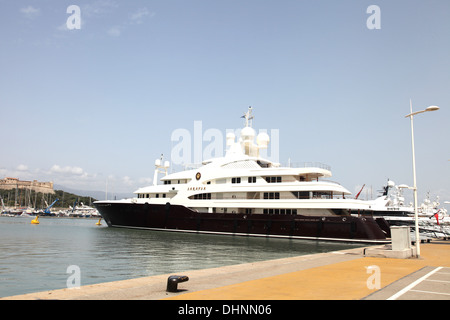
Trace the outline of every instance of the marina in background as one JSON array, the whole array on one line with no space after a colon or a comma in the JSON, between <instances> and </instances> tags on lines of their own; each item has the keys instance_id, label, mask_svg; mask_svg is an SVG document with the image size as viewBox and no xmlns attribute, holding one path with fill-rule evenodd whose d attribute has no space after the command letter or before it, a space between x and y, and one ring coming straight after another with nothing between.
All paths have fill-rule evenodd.
<instances>
[{"instance_id":1,"label":"marina in background","mask_svg":"<svg viewBox=\"0 0 450 320\"><path fill-rule=\"evenodd\" d=\"M11 184L12 189L0 189L0 212L2 216L17 217L15 216L32 217L38 216L59 217L71 217L96 218L100 217L98 211L90 204L97 199L87 196L81 196L61 190L51 190L54 192L40 192L39 190L31 188L20 188Z\"/></svg>"}]
</instances>

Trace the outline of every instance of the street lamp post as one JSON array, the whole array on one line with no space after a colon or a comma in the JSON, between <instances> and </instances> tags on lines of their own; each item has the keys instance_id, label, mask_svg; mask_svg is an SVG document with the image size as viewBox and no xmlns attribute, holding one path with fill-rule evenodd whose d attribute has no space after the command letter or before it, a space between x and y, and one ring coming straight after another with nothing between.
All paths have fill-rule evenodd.
<instances>
[{"instance_id":1,"label":"street lamp post","mask_svg":"<svg viewBox=\"0 0 450 320\"><path fill-rule=\"evenodd\" d=\"M414 203L415 219L415 227L416 249L417 259L420 255L420 245L419 230L418 217L417 194L416 171L415 162L414 136L413 121L413 116L422 113L430 111L435 111L440 109L436 106L431 106L422 111L412 112L412 102L410 99L410 114L406 115L405 118L409 117L411 124L411 130L412 152L413 176Z\"/></svg>"}]
</instances>

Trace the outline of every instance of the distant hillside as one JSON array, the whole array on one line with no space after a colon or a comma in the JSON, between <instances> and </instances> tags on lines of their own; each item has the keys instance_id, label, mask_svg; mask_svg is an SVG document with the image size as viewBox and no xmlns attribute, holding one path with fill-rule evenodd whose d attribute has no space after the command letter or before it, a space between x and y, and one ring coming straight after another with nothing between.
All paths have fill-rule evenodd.
<instances>
[{"instance_id":1,"label":"distant hillside","mask_svg":"<svg viewBox=\"0 0 450 320\"><path fill-rule=\"evenodd\" d=\"M64 191L62 190L55 190L55 197L59 199L59 200L55 205L55 207L67 208L70 206L74 207L75 202L78 206L81 203L91 206L93 202L98 200L94 198L89 196L82 196Z\"/></svg>"}]
</instances>

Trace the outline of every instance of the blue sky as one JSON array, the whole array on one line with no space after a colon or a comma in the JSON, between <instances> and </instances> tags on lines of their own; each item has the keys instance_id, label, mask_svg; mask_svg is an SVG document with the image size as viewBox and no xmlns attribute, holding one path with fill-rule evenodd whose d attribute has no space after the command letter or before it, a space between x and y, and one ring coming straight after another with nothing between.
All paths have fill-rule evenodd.
<instances>
[{"instance_id":1,"label":"blue sky","mask_svg":"<svg viewBox=\"0 0 450 320\"><path fill-rule=\"evenodd\" d=\"M104 190L107 178L110 192L129 192L152 181L154 160L162 153L168 158L174 145L170 135L178 128L194 131L194 121L202 121L203 131L213 128L223 131L242 127L241 116L251 105L254 109L254 129L279 129L279 162L317 161L331 165L334 179L356 194L362 185L372 186L374 196L388 180L412 185L410 121L403 116L409 113L409 102L411 98L414 111L438 104L440 111L415 116L417 176L420 201L428 193L450 202L450 129L449 125L450 79L450 2L446 0L418 1L309 0L271 1L266 0L216 1L194 0L175 1L123 0L65 1L59 0L21 1L0 0L0 125L1 131L0 176L10 176L26 179L52 180L57 184L83 190ZM80 7L81 29L68 30L66 22L71 14L65 11L72 4ZM380 6L380 29L368 29L366 22L372 14L365 12L370 5Z\"/></svg>"}]
</instances>

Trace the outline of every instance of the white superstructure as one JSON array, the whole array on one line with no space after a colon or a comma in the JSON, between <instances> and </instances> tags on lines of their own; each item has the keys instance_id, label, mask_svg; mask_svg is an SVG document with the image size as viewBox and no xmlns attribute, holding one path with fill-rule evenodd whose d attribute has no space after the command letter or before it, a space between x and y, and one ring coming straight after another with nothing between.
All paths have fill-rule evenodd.
<instances>
[{"instance_id":1,"label":"white superstructure","mask_svg":"<svg viewBox=\"0 0 450 320\"><path fill-rule=\"evenodd\" d=\"M165 176L161 178L162 184L145 187L135 191L137 198L128 201L140 203L164 204L168 202L185 206L201 212L240 213L298 214L307 215L338 215L345 214L340 210L347 210L370 209L375 202L352 199L349 191L338 183L326 180L332 176L329 166L321 164L313 164L293 165L285 167L259 156L259 150L267 147L269 143L269 136L264 133L257 135L255 144L255 132L250 121L253 117L250 110L245 114L246 122L246 127L242 129L239 140L232 134L227 135L227 151L224 157L204 161L199 168L168 174L167 170L169 163L159 159L155 162L155 180L159 172L165 172Z\"/></svg>"}]
</instances>

